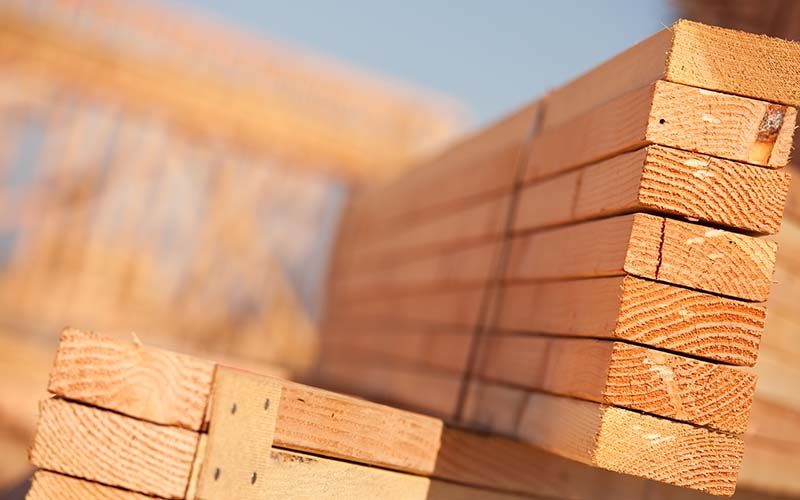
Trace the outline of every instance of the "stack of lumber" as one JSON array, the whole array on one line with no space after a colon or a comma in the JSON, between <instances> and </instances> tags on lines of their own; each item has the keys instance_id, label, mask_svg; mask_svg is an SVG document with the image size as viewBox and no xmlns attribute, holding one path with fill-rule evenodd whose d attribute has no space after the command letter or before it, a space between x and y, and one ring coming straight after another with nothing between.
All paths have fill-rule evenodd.
<instances>
[{"instance_id":1,"label":"stack of lumber","mask_svg":"<svg viewBox=\"0 0 800 500\"><path fill-rule=\"evenodd\" d=\"M27 498L143 500L147 498L279 499L290 498L328 499L510 500L528 498L699 500L703 494L609 472L555 456L511 439L456 429L438 419L267 376L258 375L180 354L71 329L63 331L48 385L52 397L41 402L38 429L31 447L31 460L37 468ZM742 491L739 499L759 498Z\"/></svg>"},{"instance_id":2,"label":"stack of lumber","mask_svg":"<svg viewBox=\"0 0 800 500\"><path fill-rule=\"evenodd\" d=\"M35 475L28 499L147 498L229 498L446 499L514 499L520 496L494 490L515 490L548 494L588 492L584 482L600 480L592 469L561 460L539 470L527 468L541 462L541 457L515 442L446 428L440 420L282 380L233 369L180 354L70 329L63 332L48 386L54 397L41 402L38 430L31 449L31 462L40 469ZM622 480L615 488L620 491L641 486Z\"/></svg>"},{"instance_id":3,"label":"stack of lumber","mask_svg":"<svg viewBox=\"0 0 800 500\"><path fill-rule=\"evenodd\" d=\"M772 237L780 228L790 177L782 168L788 163L800 97L800 44L681 21L443 153L395 182L365 192L351 204L343 224L332 271L320 382L442 417L456 424L507 436L585 464L720 495L732 495L743 457L745 432L756 386L755 371L778 248Z\"/></svg>"}]
</instances>

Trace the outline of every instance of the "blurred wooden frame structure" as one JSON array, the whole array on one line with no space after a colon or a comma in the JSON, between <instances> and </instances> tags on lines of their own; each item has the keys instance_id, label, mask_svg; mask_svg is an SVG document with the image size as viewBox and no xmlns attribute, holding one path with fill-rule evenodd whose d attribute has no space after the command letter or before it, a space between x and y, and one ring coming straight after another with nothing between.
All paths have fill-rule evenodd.
<instances>
[{"instance_id":1,"label":"blurred wooden frame structure","mask_svg":"<svg viewBox=\"0 0 800 500\"><path fill-rule=\"evenodd\" d=\"M3 387L3 395L26 395L29 400L0 405L0 431L17 436L23 451L33 431L36 401L45 389L35 372L45 373L56 338L51 334L69 323L127 335L134 330L150 343L264 369L265 364L289 374L301 373L313 363L317 343L314 320L329 245L341 203L352 185L388 178L454 134L461 116L451 103L276 44L267 44L213 20L161 4L120 0L4 0L0 5L0 247L0 357L8 361L24 351L27 368L12 362L10 370L28 369L32 376L16 373ZM8 384L24 383L26 377L39 385L7 392ZM2 480L19 470L4 465Z\"/></svg>"},{"instance_id":2,"label":"blurred wooden frame structure","mask_svg":"<svg viewBox=\"0 0 800 500\"><path fill-rule=\"evenodd\" d=\"M307 274L307 261L323 260L335 210L348 182L378 179L408 163L413 156L447 137L454 130L455 114L430 99L282 48L271 48L189 14L139 2L54 0L50 2L5 2L0 13L0 56L5 70L0 85L3 181L1 298L6 319L26 324L25 313L52 319L43 329L72 320L113 331L117 326L149 332L166 329L188 331L206 344L231 341L218 333L234 330L244 338L250 328L259 336L271 321L282 330L297 320L275 312L298 310L278 267ZM291 368L306 366L309 360L300 355L280 359ZM286 345L275 347L267 358L286 353ZM229 350L225 344L212 346L211 353ZM241 352L253 352L253 344L244 341ZM266 312L264 306L282 304Z\"/></svg>"}]
</instances>

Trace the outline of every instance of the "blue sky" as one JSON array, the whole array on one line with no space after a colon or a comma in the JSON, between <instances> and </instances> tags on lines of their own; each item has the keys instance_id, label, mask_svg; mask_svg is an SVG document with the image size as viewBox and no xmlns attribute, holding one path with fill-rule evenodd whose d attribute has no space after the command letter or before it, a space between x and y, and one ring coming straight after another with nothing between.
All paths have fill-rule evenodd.
<instances>
[{"instance_id":1,"label":"blue sky","mask_svg":"<svg viewBox=\"0 0 800 500\"><path fill-rule=\"evenodd\" d=\"M517 107L671 23L676 16L667 0L548 1L524 0L480 1L406 0L402 2L355 0L297 0L293 1L247 0L178 0L183 4L211 12L263 35L336 58L378 73L452 96L467 108L473 125L479 125Z\"/></svg>"}]
</instances>

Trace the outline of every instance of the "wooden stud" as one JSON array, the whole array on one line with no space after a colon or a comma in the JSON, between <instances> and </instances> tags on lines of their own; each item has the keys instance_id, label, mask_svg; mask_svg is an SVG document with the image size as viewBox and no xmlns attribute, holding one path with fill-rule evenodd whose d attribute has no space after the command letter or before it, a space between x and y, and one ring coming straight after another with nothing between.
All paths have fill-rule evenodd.
<instances>
[{"instance_id":1,"label":"wooden stud","mask_svg":"<svg viewBox=\"0 0 800 500\"><path fill-rule=\"evenodd\" d=\"M494 335L483 343L478 375L488 380L555 394L589 400L709 427L729 433L742 434L746 428L756 386L755 374L739 368L698 360L625 343L586 339L568 339L539 337Z\"/></svg>"},{"instance_id":2,"label":"wooden stud","mask_svg":"<svg viewBox=\"0 0 800 500\"><path fill-rule=\"evenodd\" d=\"M702 428L658 418L618 408L540 393L531 393L519 425L518 435L523 441L573 460L618 472L695 489L716 495L729 496L733 494L744 451L744 444L741 439Z\"/></svg>"},{"instance_id":3,"label":"wooden stud","mask_svg":"<svg viewBox=\"0 0 800 500\"><path fill-rule=\"evenodd\" d=\"M506 280L553 280L629 274L752 301L765 301L771 288L777 245L771 241L646 214L635 214L548 230L512 239Z\"/></svg>"},{"instance_id":4,"label":"wooden stud","mask_svg":"<svg viewBox=\"0 0 800 500\"><path fill-rule=\"evenodd\" d=\"M198 440L197 432L180 428L154 424L118 414L56 399L42 401L37 433L31 449L30 461L37 467L165 498L183 498L189 481Z\"/></svg>"},{"instance_id":5,"label":"wooden stud","mask_svg":"<svg viewBox=\"0 0 800 500\"><path fill-rule=\"evenodd\" d=\"M607 278L553 282L509 286L505 288L495 327L512 331L625 340L657 348L737 365L752 366L756 361L759 342L764 326L766 310L763 305L739 301L631 277Z\"/></svg>"},{"instance_id":6,"label":"wooden stud","mask_svg":"<svg viewBox=\"0 0 800 500\"><path fill-rule=\"evenodd\" d=\"M772 167L782 167L788 163L797 111L793 108L662 81L656 83L620 96L559 126L542 132L532 141L531 152L524 178L529 182L602 160L620 153L640 148L649 144L656 144L748 163Z\"/></svg>"}]
</instances>

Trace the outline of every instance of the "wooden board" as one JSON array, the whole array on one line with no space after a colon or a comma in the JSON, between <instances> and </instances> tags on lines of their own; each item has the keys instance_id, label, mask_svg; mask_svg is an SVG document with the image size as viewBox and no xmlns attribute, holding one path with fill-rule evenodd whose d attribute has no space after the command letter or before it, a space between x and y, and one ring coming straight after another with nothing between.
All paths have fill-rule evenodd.
<instances>
[{"instance_id":1,"label":"wooden board","mask_svg":"<svg viewBox=\"0 0 800 500\"><path fill-rule=\"evenodd\" d=\"M34 486L34 494L43 495L54 493L57 498L84 493L85 497L106 494L122 499L147 498L142 495L134 495L132 491L149 493L169 498L183 498L190 489L191 472L186 475L184 459L189 458L188 467L202 467L202 460L194 463L194 452L201 435L191 431L144 422L103 410L58 400L50 400L43 405L43 426L37 436L31 458L40 467L74 477L68 478L51 473L39 473L42 484ZM267 456L263 476L256 479L270 485L263 498L275 499L292 498L314 499L319 498L363 499L382 498L445 499L457 494L459 498L512 499L518 496L484 491L473 488L433 481L429 478L339 461L323 457L266 447L263 451ZM182 437L192 438L189 456L185 458L181 441L165 442L164 437L177 430ZM109 486L99 486L88 481L97 481ZM93 460L88 450L96 449ZM118 490L112 486L123 488L130 491ZM101 458L107 453L109 460Z\"/></svg>"},{"instance_id":2,"label":"wooden board","mask_svg":"<svg viewBox=\"0 0 800 500\"><path fill-rule=\"evenodd\" d=\"M764 166L781 167L788 163L797 111L793 108L667 82L660 81L616 98L556 127L545 130L534 138L524 178L527 183L651 144L656 144Z\"/></svg>"},{"instance_id":3,"label":"wooden board","mask_svg":"<svg viewBox=\"0 0 800 500\"><path fill-rule=\"evenodd\" d=\"M752 366L756 361L760 337L763 331L766 312L764 305L744 302L631 277L605 278L515 285L504 288L495 327L504 330L534 333L627 340L639 344L737 365Z\"/></svg>"},{"instance_id":4,"label":"wooden board","mask_svg":"<svg viewBox=\"0 0 800 500\"><path fill-rule=\"evenodd\" d=\"M784 171L760 168L715 157L654 145L642 149L615 156L606 160L526 186L520 192L514 227L516 231L537 229L640 210L645 210L674 215L757 233L776 233L780 225L783 207L786 201L790 175Z\"/></svg>"},{"instance_id":5,"label":"wooden board","mask_svg":"<svg viewBox=\"0 0 800 500\"><path fill-rule=\"evenodd\" d=\"M541 337L495 335L483 341L477 375L490 381L627 408L737 434L745 432L756 385L756 374L739 368L694 359L625 343L586 339L568 339Z\"/></svg>"},{"instance_id":6,"label":"wooden board","mask_svg":"<svg viewBox=\"0 0 800 500\"><path fill-rule=\"evenodd\" d=\"M31 450L30 461L37 467L165 498L183 498L190 478L199 436L196 432L181 428L159 425L114 413L56 399L42 401L38 430Z\"/></svg>"},{"instance_id":7,"label":"wooden board","mask_svg":"<svg viewBox=\"0 0 800 500\"><path fill-rule=\"evenodd\" d=\"M153 422L196 430L202 426L213 375L213 364L189 356L144 346L136 342L129 343L114 341L100 335L68 328L62 332L56 357L51 373L48 389L51 393L74 400L120 412Z\"/></svg>"},{"instance_id":8,"label":"wooden board","mask_svg":"<svg viewBox=\"0 0 800 500\"><path fill-rule=\"evenodd\" d=\"M400 262L393 265L365 272L356 272L355 268L348 273L340 274L331 282L333 296L331 302L336 303L384 295L392 295L433 289L474 287L485 285L496 269L498 257L502 241L492 242L458 248L428 256Z\"/></svg>"},{"instance_id":9,"label":"wooden board","mask_svg":"<svg viewBox=\"0 0 800 500\"><path fill-rule=\"evenodd\" d=\"M97 499L120 500L148 500L154 497L94 482L43 470L39 470L33 476L31 487L25 500L50 500L54 498L65 500L86 500Z\"/></svg>"},{"instance_id":10,"label":"wooden board","mask_svg":"<svg viewBox=\"0 0 800 500\"><path fill-rule=\"evenodd\" d=\"M417 367L400 363L388 363L384 360L371 358L359 358L347 349L332 348L328 350L330 357L322 362L317 377L328 386L338 391L356 394L378 401L436 417L451 422L455 419L461 388L462 378L446 372L429 370L421 370Z\"/></svg>"},{"instance_id":11,"label":"wooden board","mask_svg":"<svg viewBox=\"0 0 800 500\"><path fill-rule=\"evenodd\" d=\"M725 434L613 407L540 393L530 393L519 424L518 437L524 441L570 459L611 470L699 490L712 494L730 496L734 491L738 471L741 465L744 448L743 440Z\"/></svg>"},{"instance_id":12,"label":"wooden board","mask_svg":"<svg viewBox=\"0 0 800 500\"><path fill-rule=\"evenodd\" d=\"M433 469L442 426L439 420L306 386L284 381L274 441L277 446L424 474ZM200 384L207 392L198 391L194 378L178 384L187 375L177 374L165 375L165 366L177 366L182 362L191 367L202 366L200 373L212 372L215 364L191 358L191 363L182 355L68 329L62 338L50 383L50 391L63 398L97 406L158 424L171 425L172 415L179 414L186 407L185 400L191 396L202 402L201 420L193 423L192 431L204 428L203 418L211 386L203 379Z\"/></svg>"},{"instance_id":13,"label":"wooden board","mask_svg":"<svg viewBox=\"0 0 800 500\"><path fill-rule=\"evenodd\" d=\"M769 240L645 214L634 214L558 228L521 236L512 240L506 279L516 281L567 279L628 274L753 301L765 301L771 288L777 249L777 244Z\"/></svg>"},{"instance_id":14,"label":"wooden board","mask_svg":"<svg viewBox=\"0 0 800 500\"><path fill-rule=\"evenodd\" d=\"M456 249L496 240L502 236L509 206L509 194L504 194L497 197L485 199L439 216L405 222L391 231L369 238L364 235L366 229L360 228L357 237L340 241L336 259L341 259L349 272L359 268L371 271L424 255L441 253L449 249Z\"/></svg>"},{"instance_id":15,"label":"wooden board","mask_svg":"<svg viewBox=\"0 0 800 500\"><path fill-rule=\"evenodd\" d=\"M800 104L799 75L800 48L797 43L680 20L671 26L648 38L551 93L548 99L548 110L543 128L550 129L615 97L661 79L701 88L796 106Z\"/></svg>"}]
</instances>

